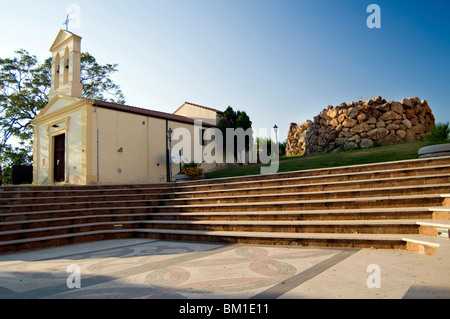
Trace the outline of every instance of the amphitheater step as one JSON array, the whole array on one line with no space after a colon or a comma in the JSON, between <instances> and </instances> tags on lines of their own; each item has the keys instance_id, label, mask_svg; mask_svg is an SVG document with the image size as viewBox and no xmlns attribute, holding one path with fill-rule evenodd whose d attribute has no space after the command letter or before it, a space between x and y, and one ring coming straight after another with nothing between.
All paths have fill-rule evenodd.
<instances>
[{"instance_id":1,"label":"amphitheater step","mask_svg":"<svg viewBox=\"0 0 450 319\"><path fill-rule=\"evenodd\" d=\"M129 231L119 230L108 230L73 233L53 236L45 236L28 239L23 239L0 242L0 253L9 253L17 251L72 244L101 240L135 238L146 238L172 240L203 241L227 243L282 245L290 245L310 247L324 247L388 249L402 249L432 255L439 246L439 242L429 236L417 235L385 235L373 234L365 235L325 233L317 234L305 233L301 234L297 233L288 234L284 233L228 232L214 231L174 230L134 229Z\"/></svg>"},{"instance_id":2,"label":"amphitheater step","mask_svg":"<svg viewBox=\"0 0 450 319\"><path fill-rule=\"evenodd\" d=\"M417 222L420 227L420 234L431 236L439 236L445 238L449 238L450 221L448 220L423 220Z\"/></svg>"},{"instance_id":3,"label":"amphitheater step","mask_svg":"<svg viewBox=\"0 0 450 319\"><path fill-rule=\"evenodd\" d=\"M306 192L284 193L273 192L268 194L260 194L259 189L253 192L241 191L220 196L188 197L184 195L180 198L176 198L176 195L170 197L172 198L164 200L168 205L180 203L188 205L215 203L220 204L226 203L247 202L285 201L300 200L329 200L351 198L364 198L390 196L405 196L431 194L442 194L450 189L450 184L439 184L437 185L413 186L408 186L384 188L356 189L324 191Z\"/></svg>"},{"instance_id":4,"label":"amphitheater step","mask_svg":"<svg viewBox=\"0 0 450 319\"><path fill-rule=\"evenodd\" d=\"M192 182L176 183L177 187L189 191L209 191L219 189L236 189L253 187L270 186L274 187L290 185L301 185L340 182L350 182L366 180L399 179L406 178L432 176L441 177L443 182L450 173L450 163L446 165L403 169L387 169L376 171L364 171L340 173L329 172L316 175L303 175L289 174L285 176L274 175L266 180L258 178L252 179L248 177L244 178L227 180L209 180L202 182Z\"/></svg>"},{"instance_id":5,"label":"amphitheater step","mask_svg":"<svg viewBox=\"0 0 450 319\"><path fill-rule=\"evenodd\" d=\"M440 157L441 158L411 160L388 162L369 164L335 167L307 170L265 175L255 175L240 177L223 178L219 179L213 179L205 181L197 181L185 182L182 184L199 185L197 184L205 185L203 184L225 183L230 184L236 182L242 182L247 180L256 181L262 181L269 182L272 180L279 180L294 177L306 177L310 178L333 175L341 175L343 176L355 173L364 173L369 171L377 173L387 173L392 175L396 175L395 172L400 171L408 172L407 174L401 173L402 176L413 174L421 174L421 171L431 168L436 169L442 173L450 164L450 157Z\"/></svg>"},{"instance_id":6,"label":"amphitheater step","mask_svg":"<svg viewBox=\"0 0 450 319\"><path fill-rule=\"evenodd\" d=\"M126 238L157 238L161 239L295 245L322 247L373 248L405 249L431 255L439 246L439 240L449 240L450 212L450 157L434 159L405 161L274 174L177 183L128 185L0 187L0 253L39 248L96 240Z\"/></svg>"},{"instance_id":7,"label":"amphitheater step","mask_svg":"<svg viewBox=\"0 0 450 319\"><path fill-rule=\"evenodd\" d=\"M417 187L427 185L437 185L450 184L450 174L435 176L437 175L416 176L396 178L385 178L373 180L361 180L347 181L318 183L291 185L264 186L254 187L207 190L189 190L174 188L175 192L170 192L166 193L167 198L180 197L178 196L188 197L209 196L213 197L218 196L229 196L236 193L243 194L270 194L279 193L300 192L335 191L354 190L377 189L397 187Z\"/></svg>"},{"instance_id":8,"label":"amphitheater step","mask_svg":"<svg viewBox=\"0 0 450 319\"><path fill-rule=\"evenodd\" d=\"M370 179L411 177L417 176L428 175L448 176L450 173L450 158L435 160L418 160L407 163L401 162L393 162L376 164L313 170L275 174L271 175L262 175L214 180L209 180L171 184L116 185L78 186L39 186L17 187L4 187L0 188L0 198L7 196L25 196L32 197L34 193L44 197L47 194L57 193L62 196L66 195L71 196L76 192L84 193L86 195L94 195L95 193L132 191L137 192L145 191L152 192L162 192L167 190L184 189L191 189L204 190L219 187L246 187L254 182L255 186L262 184L269 186L283 186L285 182L289 183L296 181L307 183L311 183L323 181L330 183L334 178L336 182Z\"/></svg>"},{"instance_id":9,"label":"amphitheater step","mask_svg":"<svg viewBox=\"0 0 450 319\"><path fill-rule=\"evenodd\" d=\"M433 217L434 219L443 220L450 220L450 207L437 207L432 209L433 213Z\"/></svg>"},{"instance_id":10,"label":"amphitheater step","mask_svg":"<svg viewBox=\"0 0 450 319\"><path fill-rule=\"evenodd\" d=\"M200 222L172 221L116 220L118 221L73 224L65 225L51 226L47 224L41 228L36 225L31 228L8 230L0 232L0 241L5 241L23 238L30 238L39 237L43 234L52 235L61 235L59 234L113 229L119 227L128 230L138 228L168 230L172 229L185 230L226 231L261 232L308 233L343 233L386 234L419 234L419 229L420 225L414 220L398 220L366 221L249 221L245 222L241 221L204 221ZM432 224L429 220L425 225Z\"/></svg>"},{"instance_id":11,"label":"amphitheater step","mask_svg":"<svg viewBox=\"0 0 450 319\"><path fill-rule=\"evenodd\" d=\"M62 197L62 198L78 196L107 196L124 195L128 194L132 195L141 194L164 194L172 189L171 188L158 186L160 185L150 186L141 185L143 186L138 188L128 187L125 185L119 188L107 188L99 187L91 188L91 186L85 186L82 188L74 186L66 188L62 190L55 186L51 189L42 190L40 186L36 186L26 187L22 190L18 188L9 189L9 187L5 187L3 192L0 192L0 198L5 199L24 199L43 198Z\"/></svg>"},{"instance_id":12,"label":"amphitheater step","mask_svg":"<svg viewBox=\"0 0 450 319\"><path fill-rule=\"evenodd\" d=\"M121 207L125 208L138 207L152 207L155 212L166 212L170 210L185 211L207 211L214 212L226 210L236 211L244 208L249 211L254 210L274 210L323 209L388 207L408 207L415 206L419 203L424 206L440 206L443 200L440 194L430 194L422 192L416 194L410 187L412 195L388 196L388 194L395 194L394 190L386 189L380 192L373 190L368 192L364 191L344 192L323 192L291 194L257 195L252 196L210 197L191 199L170 199L126 200L112 200L81 202L70 202L30 204L0 206L0 214L9 213L25 214L30 212L68 210L73 209L84 209L88 210L102 207L107 208ZM437 189L425 187L429 192ZM448 188L446 185L441 188L437 188L443 190ZM399 193L404 194L408 188ZM366 197L373 194L373 197Z\"/></svg>"},{"instance_id":13,"label":"amphitheater step","mask_svg":"<svg viewBox=\"0 0 450 319\"><path fill-rule=\"evenodd\" d=\"M406 249L406 242L398 235L376 235L332 234L323 233L319 234L302 233L248 232L212 231L179 230L142 229L122 230L110 230L88 231L47 236L43 235L31 238L24 238L0 242L0 252L5 253L19 250L49 247L57 245L78 243L99 240L118 238L144 238L177 240L200 241L257 244L275 244L323 247L373 248L394 249Z\"/></svg>"},{"instance_id":14,"label":"amphitheater step","mask_svg":"<svg viewBox=\"0 0 450 319\"><path fill-rule=\"evenodd\" d=\"M8 207L11 211L21 212L30 210L29 205L33 205L33 210L47 209L51 206L57 206L61 209L69 205L73 207L79 204L84 205L88 203L92 203L99 206L103 205L108 206L112 203L120 202L125 203L132 201L134 203L145 203L170 205L179 203L193 205L200 203L206 204L211 203L230 203L256 201L283 201L304 199L303 200L349 198L390 196L409 195L440 194L450 190L450 184L431 184L433 185L403 186L384 188L350 189L344 190L327 190L307 192L282 193L275 190L268 193L264 193L259 189L245 190L230 192L221 192L222 196L216 193L212 196L201 192L176 194L178 193L158 194L141 194L80 196L72 196L69 203L66 197L23 198L17 199L0 199L1 208L4 212Z\"/></svg>"},{"instance_id":15,"label":"amphitheater step","mask_svg":"<svg viewBox=\"0 0 450 319\"><path fill-rule=\"evenodd\" d=\"M441 168L432 168L439 171L432 175L422 175L415 171L401 177L384 177L392 174L387 170L379 173L384 175L380 177L372 172L363 174L368 174L365 179L359 173L328 176L292 178L288 178L257 182L244 180L236 183L200 184L190 185L186 183L172 185L172 188L164 187L156 187L104 188L96 187L92 189L87 187L83 189L75 186L71 188L66 186L63 191L54 187L53 191L41 190L40 186L33 188L27 187L23 190L6 191L0 192L1 205L6 205L14 203L37 203L52 199L57 201L64 200L68 197L75 199L92 198L92 200L117 196L126 198L128 196L132 197L148 195L148 198L161 198L165 193L168 197L181 196L195 197L199 194L207 194L207 196L216 196L230 194L241 191L247 194L257 193L266 194L285 192L301 192L326 191L352 189L377 188L397 186L413 186L450 183L450 166L448 171L442 175ZM8 198L12 202L7 202ZM422 169L431 169L427 167Z\"/></svg>"},{"instance_id":16,"label":"amphitheater step","mask_svg":"<svg viewBox=\"0 0 450 319\"><path fill-rule=\"evenodd\" d=\"M70 196L37 197L39 196L32 197L10 198L6 198L0 199L0 205L4 207L11 207L44 204L48 205L53 204L67 203L69 201L72 203L99 202L97 203L106 202L133 201L152 201L165 199L165 194L158 193L142 194L132 194L118 194L96 195L84 195L74 194Z\"/></svg>"},{"instance_id":17,"label":"amphitheater step","mask_svg":"<svg viewBox=\"0 0 450 319\"><path fill-rule=\"evenodd\" d=\"M433 218L433 212L427 207L414 207L410 208L387 208L365 209L346 209L324 210L278 211L256 211L220 212L215 213L207 212L197 212L185 213L181 212L155 213L148 215L149 219L156 220L188 220L192 221L213 220L235 221L260 220L369 220L392 219L429 219Z\"/></svg>"},{"instance_id":18,"label":"amphitheater step","mask_svg":"<svg viewBox=\"0 0 450 319\"><path fill-rule=\"evenodd\" d=\"M151 213L151 208L142 207L124 210L120 208L106 209L96 209L92 211L80 210L76 210L45 212L37 212L25 214L4 214L0 215L0 230L4 231L18 229L29 229L35 227L54 226L58 226L87 223L117 221L138 221L143 220L166 221L275 221L320 221L333 220L337 221L354 220L368 220L401 219L410 220L429 219L433 218L433 211L425 207L401 208L355 209L333 210L314 210L273 212L269 211L263 212L259 211L251 212L226 212L212 213L208 212L198 213Z\"/></svg>"},{"instance_id":19,"label":"amphitheater step","mask_svg":"<svg viewBox=\"0 0 450 319\"><path fill-rule=\"evenodd\" d=\"M147 221L139 224L142 228L159 229L177 229L181 230L186 229L193 230L216 231L231 231L254 232L314 233L328 233L391 234L418 234L420 226L416 221L410 220L385 220L381 221L199 221L195 222L189 221ZM124 223L125 228L128 223Z\"/></svg>"},{"instance_id":20,"label":"amphitheater step","mask_svg":"<svg viewBox=\"0 0 450 319\"><path fill-rule=\"evenodd\" d=\"M235 212L240 211L281 211L304 210L311 210L316 209L320 210L329 209L362 209L380 207L386 208L405 207L417 207L418 203L424 207L428 207L441 206L443 198L437 194L430 194L426 195L400 196L371 197L355 198L350 198L327 200L280 201L264 202L217 203L190 205L176 205L154 206L155 212L218 212L231 211Z\"/></svg>"},{"instance_id":21,"label":"amphitheater step","mask_svg":"<svg viewBox=\"0 0 450 319\"><path fill-rule=\"evenodd\" d=\"M23 228L18 228L19 224L9 223L9 227L5 227L0 234L0 241L8 241L20 239L40 237L44 235L60 235L68 233L108 230L119 228L128 230L137 229L157 229L161 231L170 230L228 231L253 232L304 233L369 234L420 234L434 236L438 236L438 229L444 230L448 233L450 222L446 221L426 220L381 220L307 221L199 221L195 222L189 221L177 221L163 220L155 221L121 218L117 218L117 220L105 222L80 220L76 223L70 223L62 224L57 221L49 221L43 220L31 223Z\"/></svg>"},{"instance_id":22,"label":"amphitheater step","mask_svg":"<svg viewBox=\"0 0 450 319\"><path fill-rule=\"evenodd\" d=\"M415 176L396 178L389 178L347 181L292 185L283 185L224 189L204 190L187 190L180 186L176 186L171 190L164 190L152 188L102 190L66 191L54 191L50 192L46 191L24 192L5 192L0 199L0 205L26 204L24 203L34 204L51 201L55 202L66 201L68 197L76 201L117 198L115 199L140 198L172 198L182 197L193 198L201 196L215 197L220 196L228 196L236 194L271 194L282 193L299 192L335 191L376 189L391 188L423 187L427 186L430 188L436 185L450 185L450 174L445 175L435 175Z\"/></svg>"}]
</instances>

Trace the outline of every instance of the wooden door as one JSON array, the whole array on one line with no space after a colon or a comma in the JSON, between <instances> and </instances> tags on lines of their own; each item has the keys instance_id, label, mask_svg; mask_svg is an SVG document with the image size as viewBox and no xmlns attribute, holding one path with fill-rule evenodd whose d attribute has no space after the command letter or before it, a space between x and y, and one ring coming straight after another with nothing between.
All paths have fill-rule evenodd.
<instances>
[{"instance_id":1,"label":"wooden door","mask_svg":"<svg viewBox=\"0 0 450 319\"><path fill-rule=\"evenodd\" d=\"M65 134L63 134L54 137L54 182L64 182L65 180Z\"/></svg>"}]
</instances>

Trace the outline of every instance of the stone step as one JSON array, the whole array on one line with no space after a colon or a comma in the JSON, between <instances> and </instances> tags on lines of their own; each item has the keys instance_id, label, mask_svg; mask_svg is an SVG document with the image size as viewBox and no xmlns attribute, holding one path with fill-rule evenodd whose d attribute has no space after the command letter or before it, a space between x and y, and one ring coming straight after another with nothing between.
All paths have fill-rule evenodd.
<instances>
[{"instance_id":1,"label":"stone step","mask_svg":"<svg viewBox=\"0 0 450 319\"><path fill-rule=\"evenodd\" d=\"M129 207L145 206L150 207L154 207L163 203L157 199L155 200L137 200L107 201L73 202L69 201L58 203L48 203L29 205L16 205L0 206L0 214L5 213L25 213L43 211L54 211L76 209L83 209L88 210L101 207L107 208L122 207L124 208Z\"/></svg>"},{"instance_id":2,"label":"stone step","mask_svg":"<svg viewBox=\"0 0 450 319\"><path fill-rule=\"evenodd\" d=\"M124 194L164 194L170 191L173 185L169 183L170 187L161 187L158 185L144 187L144 186L137 188L124 185L119 188L104 188L100 186L96 187L85 186L81 190L79 187L69 188L62 190L57 187L47 190L39 190L39 185L36 190L19 190L0 192L0 198L5 200L8 199L23 199L42 198L61 197L65 198L67 197L84 196L88 197L93 196L112 196Z\"/></svg>"},{"instance_id":3,"label":"stone step","mask_svg":"<svg viewBox=\"0 0 450 319\"><path fill-rule=\"evenodd\" d=\"M262 202L249 202L233 203L186 205L173 205L157 206L153 208L155 212L218 212L255 211L284 211L340 209L361 209L381 207L385 208L424 207L433 207L442 205L443 198L438 194L428 194L426 195L400 196L368 197L335 199L331 200L312 200L290 201Z\"/></svg>"},{"instance_id":4,"label":"stone step","mask_svg":"<svg viewBox=\"0 0 450 319\"><path fill-rule=\"evenodd\" d=\"M118 229L122 230L141 229L178 230L185 230L241 232L268 232L291 233L334 233L339 234L343 233L350 234L419 234L420 225L415 220L384 220L382 221L282 221L259 221L246 222L220 221L216 222L212 221L199 222L171 221L127 221L105 222L66 225L62 226L46 227L5 231L0 231L0 241L8 241L46 236L60 235L70 233L86 232ZM431 224L433 222L424 220L423 223Z\"/></svg>"},{"instance_id":5,"label":"stone step","mask_svg":"<svg viewBox=\"0 0 450 319\"><path fill-rule=\"evenodd\" d=\"M209 203L217 201L218 203L235 202L242 200L248 201L250 194L252 200L257 199L263 201L278 199L278 200L307 199L328 199L353 197L366 197L390 195L410 195L443 193L450 190L450 183L446 184L428 185L415 185L391 187L387 188L362 188L338 190L327 190L325 185L320 190L312 191L307 191L292 193L283 193L288 190L298 190L294 189L278 188L250 189L207 192L177 193L169 193L165 195L159 194L134 194L112 195L103 196L99 195L91 196L75 196L70 198L71 204L76 203L96 202L100 202L121 201L148 201L152 200L171 205L176 203L193 204L200 201L203 203ZM0 208L18 208L22 206L36 205L41 208L43 204L52 205L56 204L67 203L68 199L65 197L45 197L43 198L28 198L0 199Z\"/></svg>"},{"instance_id":6,"label":"stone step","mask_svg":"<svg viewBox=\"0 0 450 319\"><path fill-rule=\"evenodd\" d=\"M14 186L0 187L0 198L11 195L16 196L23 194L28 197L33 197L34 193L41 194L57 192L61 194L66 193L67 196L74 192L80 192L86 195L96 192L135 190L146 189L146 191L162 191L176 188L183 189L205 187L209 188L226 185L233 187L254 182L273 183L277 185L287 179L292 180L297 179L302 180L327 178L332 177L338 177L344 179L350 176L356 179L367 178L371 179L380 178L384 176L395 177L424 175L428 172L432 172L436 174L446 174L450 173L450 157L441 157L443 158L402 161L339 167L291 172L266 175L259 175L218 179L194 181L179 183L147 184L125 185L101 185L79 186L66 185L50 186Z\"/></svg>"},{"instance_id":7,"label":"stone step","mask_svg":"<svg viewBox=\"0 0 450 319\"><path fill-rule=\"evenodd\" d=\"M310 233L287 233L265 232L235 232L213 231L202 231L168 230L162 231L158 229L133 230L138 233L140 238L147 238L173 240L206 241L231 243L254 244L277 245L285 245L311 247L350 248L365 249L369 248L376 249L399 249L417 252L429 255L433 255L442 240L432 236L409 234L360 234Z\"/></svg>"},{"instance_id":8,"label":"stone step","mask_svg":"<svg viewBox=\"0 0 450 319\"><path fill-rule=\"evenodd\" d=\"M227 221L254 221L277 220L309 220L313 221L328 220L372 220L395 219L429 219L433 218L433 211L426 207L412 207L410 208L386 208L364 209L349 209L317 210L285 211L277 211L217 212L213 213L209 212L194 212L186 213L182 212L154 213L148 214L148 219L155 220L175 220L198 221L216 221L220 220Z\"/></svg>"},{"instance_id":9,"label":"stone step","mask_svg":"<svg viewBox=\"0 0 450 319\"><path fill-rule=\"evenodd\" d=\"M114 230L108 230L68 233L60 235L42 236L34 238L5 241L0 242L0 253L7 253L17 251L72 244L101 240L132 238L146 238L170 240L201 241L228 243L258 244L273 245L287 245L311 247L356 248L361 249L366 248L389 249L404 249L421 252L431 255L440 246L430 236L418 235L390 234L372 234L298 233L256 232L207 231L183 230L139 229L123 230L118 229Z\"/></svg>"},{"instance_id":10,"label":"stone step","mask_svg":"<svg viewBox=\"0 0 450 319\"><path fill-rule=\"evenodd\" d=\"M133 215L137 216L150 214L155 210L151 207L145 206L138 206L134 207L106 207L87 209L70 209L62 210L40 211L21 213L0 213L0 223L17 223L39 220L63 219L68 218L72 219L77 218L87 218L93 216L112 216Z\"/></svg>"},{"instance_id":11,"label":"stone step","mask_svg":"<svg viewBox=\"0 0 450 319\"><path fill-rule=\"evenodd\" d=\"M450 207L437 207L432 209L433 213L433 219L442 220L450 220Z\"/></svg>"},{"instance_id":12,"label":"stone step","mask_svg":"<svg viewBox=\"0 0 450 319\"><path fill-rule=\"evenodd\" d=\"M104 214L106 215L95 214L83 216L75 215L68 217L56 217L40 219L35 219L31 218L27 220L21 220L1 222L0 225L0 232L20 230L26 230L49 227L69 226L85 224L92 224L110 222L114 223L147 221L151 214L141 213L137 213L135 214Z\"/></svg>"},{"instance_id":13,"label":"stone step","mask_svg":"<svg viewBox=\"0 0 450 319\"><path fill-rule=\"evenodd\" d=\"M403 235L403 239L406 243L405 250L417 253L425 254L430 256L434 254L437 249L443 244L447 247L449 239L439 238L434 236L420 235Z\"/></svg>"},{"instance_id":14,"label":"stone step","mask_svg":"<svg viewBox=\"0 0 450 319\"><path fill-rule=\"evenodd\" d=\"M75 210L36 212L21 214L14 213L4 214L0 214L0 230L23 229L35 227L42 227L46 224L53 224L57 226L90 222L102 222L124 220L173 220L196 221L262 221L279 220L283 221L312 220L371 220L394 219L431 219L433 216L433 210L426 207L398 208L391 208L327 210L277 211L229 212L219 212L215 213L207 212L179 213L180 212L158 213L152 213L152 208L146 207L142 207L122 208L116 207L114 208L98 208L90 210Z\"/></svg>"},{"instance_id":15,"label":"stone step","mask_svg":"<svg viewBox=\"0 0 450 319\"><path fill-rule=\"evenodd\" d=\"M48 203L44 204L28 205L4 206L0 207L0 214L9 213L23 214L32 212L43 211L55 211L77 209L84 209L88 210L101 207L106 208L123 207L121 208L134 207L149 207L153 209L153 212L169 212L173 211L184 212L191 212L196 211L201 212L238 211L243 209L247 211L262 210L260 211L275 210L328 209L390 207L404 207L425 206L432 207L442 205L443 197L439 194L428 194L389 196L359 197L352 197L325 199L313 199L297 200L295 199L304 198L301 194L289 194L285 196L278 195L267 198L260 196L244 197L239 200L234 198L229 202L219 199L189 200L171 201L161 200L107 201L96 202Z\"/></svg>"},{"instance_id":16,"label":"stone step","mask_svg":"<svg viewBox=\"0 0 450 319\"><path fill-rule=\"evenodd\" d=\"M424 220L418 221L418 225L420 225L420 234L431 236L440 236L445 238L449 238L450 222L450 220L437 220L433 219L435 220Z\"/></svg>"},{"instance_id":17,"label":"stone step","mask_svg":"<svg viewBox=\"0 0 450 319\"><path fill-rule=\"evenodd\" d=\"M375 234L420 234L420 225L414 220L373 220L371 221L199 221L195 222L189 221L148 221L141 223L139 228L162 229L168 229L214 231L230 231L253 232L269 232L292 233L322 233ZM124 222L122 226L127 227L128 223Z\"/></svg>"},{"instance_id":18,"label":"stone step","mask_svg":"<svg viewBox=\"0 0 450 319\"><path fill-rule=\"evenodd\" d=\"M278 220L262 221L228 221L224 220L216 221L185 221L133 219L127 217L133 216L115 216L107 221L92 220L88 222L89 218L68 219L60 220L67 222L63 225L55 220L42 220L20 224L16 223L5 223L1 224L0 241L7 241L25 238L39 237L43 234L50 235L60 235L66 233L106 230L117 228L124 229L144 228L157 229L177 229L214 231L273 232L316 233L343 233L376 234L420 234L432 236L438 236L438 229L444 229L448 231L450 227L450 221L422 220L409 219L395 220L336 220L282 221ZM21 225L26 227L17 228ZM75 219L77 223L72 223Z\"/></svg>"},{"instance_id":19,"label":"stone step","mask_svg":"<svg viewBox=\"0 0 450 319\"><path fill-rule=\"evenodd\" d=\"M261 192L270 192L274 189L294 190L296 187L313 190L326 186L330 189L340 190L346 187L357 187L361 188L380 187L384 186L389 187L397 185L402 186L417 184L446 183L450 182L450 166L446 174L441 171L442 167L433 175L423 175L422 173L430 173L429 169L436 171L436 167L421 168L428 171L422 171L419 175L417 170L413 170L405 176L397 177L390 177L396 170L387 170L376 173L372 172L367 176L361 176L361 173L349 174L340 174L332 176L320 176L316 178L303 177L299 178L277 179L269 181L253 181L234 183L223 183L192 186L173 184L171 188L151 187L145 187L113 188L109 188L103 189L98 186L92 188L84 186L84 190L79 190L80 187L76 187L72 190L55 188L51 191L12 191L0 193L0 198L4 198L0 205L7 204L7 198L21 198L28 200L35 198L40 198L35 201L45 198L62 198L66 197L77 198L87 197L100 198L103 196L117 196L147 194L153 194L157 198L163 194L170 196L176 196L179 194L190 193L194 194L194 192L211 194L215 192L239 191L241 189L251 190L255 191L261 189Z\"/></svg>"},{"instance_id":20,"label":"stone step","mask_svg":"<svg viewBox=\"0 0 450 319\"><path fill-rule=\"evenodd\" d=\"M383 188L363 189L332 190L326 191L325 190L312 192L278 193L261 194L259 190L248 192L238 191L230 193L223 193L222 196L207 196L203 193L187 194L181 195L180 193L181 198L174 195L169 199L163 201L169 205L175 205L179 204L190 205L214 203L219 204L227 203L250 202L281 201L304 200L328 200L365 197L400 196L434 194L441 194L450 190L450 184L438 184L440 185L408 186Z\"/></svg>"},{"instance_id":21,"label":"stone step","mask_svg":"<svg viewBox=\"0 0 450 319\"><path fill-rule=\"evenodd\" d=\"M142 194L137 194L129 193L131 194L97 195L78 195L66 196L28 197L0 199L0 207L9 207L47 204L52 205L52 204L69 203L102 202L138 201L163 200L167 197L165 194L158 193Z\"/></svg>"},{"instance_id":22,"label":"stone step","mask_svg":"<svg viewBox=\"0 0 450 319\"><path fill-rule=\"evenodd\" d=\"M172 189L172 191L209 191L219 189L235 189L252 187L273 186L300 185L322 183L342 182L349 181L374 180L390 178L392 179L396 178L415 177L426 176L430 175L437 176L448 176L450 173L450 165L438 166L403 169L399 170L391 169L387 169L379 171L372 171L334 174L311 176L295 176L281 177L275 173L273 178L265 180L256 179L250 179L238 181L224 179L223 181L217 180L208 180L201 184L197 182L193 184L189 183L177 183Z\"/></svg>"},{"instance_id":23,"label":"stone step","mask_svg":"<svg viewBox=\"0 0 450 319\"><path fill-rule=\"evenodd\" d=\"M363 228L367 225L368 231L376 233L385 233L387 229L400 229L400 227L410 228L413 224L418 229L420 225L427 226L445 227L445 223L439 222L432 220L421 220L422 224L418 224L417 219L399 219L389 220L385 219L347 220L340 219L334 220L329 219L317 220L272 219L260 220L229 220L225 219L215 220L181 220L161 219L149 220L146 214L137 215L131 214L125 214L123 215L111 215L75 216L71 217L9 222L0 223L0 234L13 233L18 235L22 233L57 227L78 227L90 225L94 227L97 225L114 225L118 224L129 225L135 225L131 228L145 224L149 227L160 227L165 229L170 228L177 229L185 227L193 229L200 229L201 227L228 228L225 230L232 230L237 227L266 228L270 231L303 232L313 232L312 230L300 231L306 227L317 227L317 232L321 232L328 227L336 228L336 232L367 232L359 230L352 230L352 227ZM377 226L384 230L377 230ZM337 227L343 227L340 231ZM255 231L265 231L263 230L252 230Z\"/></svg>"},{"instance_id":24,"label":"stone step","mask_svg":"<svg viewBox=\"0 0 450 319\"><path fill-rule=\"evenodd\" d=\"M70 197L71 202L95 201L122 200L138 200L172 198L183 198L227 196L244 195L275 194L293 192L329 192L334 191L340 194L353 191L375 188L382 189L386 187L405 190L412 187L416 188L421 187L425 187L422 189L432 189L436 187L436 191L446 185L450 185L450 173L446 176L407 177L398 179L364 180L359 181L326 183L286 186L250 188L206 191L178 192L155 193L153 188L150 193L145 192L146 188L139 189L139 192L125 189L118 194L111 194L104 192L100 195L72 193ZM39 197L34 193L35 197L13 197L0 199L0 206L17 205L30 205L48 203L60 203L68 201L66 191L62 194L45 192ZM440 184L432 185L439 182Z\"/></svg>"},{"instance_id":25,"label":"stone step","mask_svg":"<svg viewBox=\"0 0 450 319\"><path fill-rule=\"evenodd\" d=\"M66 245L82 243L105 240L125 239L136 238L135 234L129 231L119 232L115 230L111 230L109 231L101 231L77 233L67 233L62 235L52 236L44 236L32 238L21 239L10 241L4 241L0 242L0 254L6 254L21 251L33 250Z\"/></svg>"},{"instance_id":26,"label":"stone step","mask_svg":"<svg viewBox=\"0 0 450 319\"><path fill-rule=\"evenodd\" d=\"M4 186L0 187L0 195L4 195L8 193L18 193L41 192L51 192L56 191L60 192L85 191L92 191L97 190L101 191L121 189L131 189L138 190L142 188L147 188L162 189L166 188L170 189L173 185L170 183L156 183L152 184L103 184L81 185L69 185L71 184L63 185L30 185L22 186L24 185L12 186Z\"/></svg>"},{"instance_id":27,"label":"stone step","mask_svg":"<svg viewBox=\"0 0 450 319\"><path fill-rule=\"evenodd\" d=\"M266 186L253 187L220 189L212 190L204 190L178 191L176 187L173 192L166 193L166 198L183 197L194 197L198 195L209 196L224 196L237 193L244 194L265 194L278 193L301 192L328 191L334 191L355 190L373 188L386 188L428 185L441 185L450 183L450 173L443 175L408 176L408 177L361 180L319 183L290 185Z\"/></svg>"},{"instance_id":28,"label":"stone step","mask_svg":"<svg viewBox=\"0 0 450 319\"><path fill-rule=\"evenodd\" d=\"M377 163L335 167L315 169L276 173L278 174L267 174L249 175L245 176L214 179L203 181L192 181L180 183L181 184L199 185L219 183L231 183L235 182L240 183L244 182L248 180L255 181L269 181L273 179L281 179L297 177L313 177L335 175L337 174L342 175L365 172L386 171L408 170L412 171L416 170L420 171L429 167L437 167L450 165L450 156L446 157L398 161Z\"/></svg>"}]
</instances>

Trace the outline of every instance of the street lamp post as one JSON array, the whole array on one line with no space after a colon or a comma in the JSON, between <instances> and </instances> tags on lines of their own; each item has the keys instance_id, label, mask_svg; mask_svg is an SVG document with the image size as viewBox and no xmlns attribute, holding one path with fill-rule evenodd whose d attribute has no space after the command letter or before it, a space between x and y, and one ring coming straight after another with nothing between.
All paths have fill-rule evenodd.
<instances>
[{"instance_id":1,"label":"street lamp post","mask_svg":"<svg viewBox=\"0 0 450 319\"><path fill-rule=\"evenodd\" d=\"M168 182L172 182L172 163L171 148L173 131L170 127L169 130L166 132L167 136L169 149L168 150Z\"/></svg>"},{"instance_id":2,"label":"street lamp post","mask_svg":"<svg viewBox=\"0 0 450 319\"><path fill-rule=\"evenodd\" d=\"M278 135L279 129L277 125L275 125L274 128L276 140L275 141L275 152L274 156L278 157L279 156L279 152Z\"/></svg>"},{"instance_id":3,"label":"street lamp post","mask_svg":"<svg viewBox=\"0 0 450 319\"><path fill-rule=\"evenodd\" d=\"M277 145L278 143L278 133L279 129L277 125L275 125L274 128L275 133L276 137L276 141L275 141Z\"/></svg>"}]
</instances>

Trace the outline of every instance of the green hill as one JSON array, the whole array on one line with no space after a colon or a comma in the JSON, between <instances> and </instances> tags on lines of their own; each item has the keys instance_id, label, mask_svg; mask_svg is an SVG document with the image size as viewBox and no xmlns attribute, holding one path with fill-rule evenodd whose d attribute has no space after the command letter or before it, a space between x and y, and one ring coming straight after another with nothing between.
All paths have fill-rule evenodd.
<instances>
[{"instance_id":1,"label":"green hill","mask_svg":"<svg viewBox=\"0 0 450 319\"><path fill-rule=\"evenodd\" d=\"M332 167L354 165L414 159L418 158L418 150L426 145L426 142L420 140L420 142L381 146L364 149L357 149L342 151L335 153L324 153L304 156L280 157L280 163L279 172L284 172ZM254 164L250 165L235 167L204 174L209 179L260 174L260 167L268 165Z\"/></svg>"}]
</instances>

